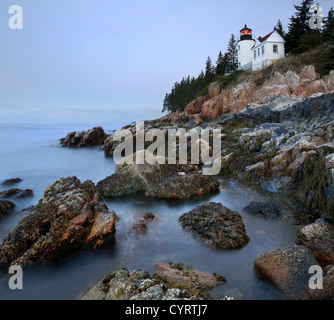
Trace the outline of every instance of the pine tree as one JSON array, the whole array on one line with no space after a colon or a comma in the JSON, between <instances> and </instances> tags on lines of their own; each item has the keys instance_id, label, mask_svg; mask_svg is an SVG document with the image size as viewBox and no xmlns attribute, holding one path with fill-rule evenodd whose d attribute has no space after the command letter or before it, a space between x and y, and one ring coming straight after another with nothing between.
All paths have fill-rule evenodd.
<instances>
[{"instance_id":1,"label":"pine tree","mask_svg":"<svg viewBox=\"0 0 334 320\"><path fill-rule=\"evenodd\" d=\"M224 56L220 50L216 64L216 68L215 73L217 75L224 75L226 73L226 69L228 66L228 54L226 53L225 52Z\"/></svg>"},{"instance_id":2,"label":"pine tree","mask_svg":"<svg viewBox=\"0 0 334 320\"><path fill-rule=\"evenodd\" d=\"M206 84L210 83L212 80L215 74L215 69L212 63L212 61L210 57L208 57L206 63L205 73L205 77L204 79Z\"/></svg>"},{"instance_id":3,"label":"pine tree","mask_svg":"<svg viewBox=\"0 0 334 320\"><path fill-rule=\"evenodd\" d=\"M334 10L332 7L329 12L325 23L324 38L325 41L328 42L328 46L326 50L323 52L322 57L325 61L325 62L322 66L325 72L328 72L334 69Z\"/></svg>"},{"instance_id":4,"label":"pine tree","mask_svg":"<svg viewBox=\"0 0 334 320\"><path fill-rule=\"evenodd\" d=\"M312 0L303 0L300 6L294 5L296 11L295 15L290 18L289 30L286 36L286 52L296 54L301 53L307 50L303 44L308 36L313 33L309 26L309 20L311 19L311 15L309 12L310 7L313 5L314 1Z\"/></svg>"},{"instance_id":5,"label":"pine tree","mask_svg":"<svg viewBox=\"0 0 334 320\"><path fill-rule=\"evenodd\" d=\"M274 30L278 32L284 39L286 35L286 34L283 27L281 20L280 21L279 19L277 24L274 28Z\"/></svg>"},{"instance_id":6,"label":"pine tree","mask_svg":"<svg viewBox=\"0 0 334 320\"><path fill-rule=\"evenodd\" d=\"M326 19L325 20L323 37L324 39L324 41L330 41L331 37L331 35L334 31L334 8L331 8Z\"/></svg>"},{"instance_id":7,"label":"pine tree","mask_svg":"<svg viewBox=\"0 0 334 320\"><path fill-rule=\"evenodd\" d=\"M237 44L236 37L232 34L229 41L227 51L227 58L229 71L232 72L236 70L238 66L238 57Z\"/></svg>"}]
</instances>

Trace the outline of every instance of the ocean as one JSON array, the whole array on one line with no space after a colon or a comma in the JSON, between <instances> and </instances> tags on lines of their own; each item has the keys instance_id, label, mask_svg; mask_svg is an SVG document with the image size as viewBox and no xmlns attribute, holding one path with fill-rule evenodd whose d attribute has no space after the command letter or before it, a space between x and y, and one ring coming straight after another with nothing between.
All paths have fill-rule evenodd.
<instances>
[{"instance_id":1,"label":"ocean","mask_svg":"<svg viewBox=\"0 0 334 320\"><path fill-rule=\"evenodd\" d=\"M193 267L203 272L216 273L225 277L228 283L211 290L212 298L237 292L249 300L284 299L283 295L269 283L258 276L254 269L254 260L259 254L283 247L294 245L297 227L284 218L270 219L249 215L241 210L252 201L266 201L271 200L270 196L253 187L242 185L237 180L221 180L220 193L196 197L190 200L161 200L149 198L142 194L138 194L114 199L105 199L106 204L121 218L117 225L116 242L111 246L94 251L76 252L53 265L33 267L23 271L23 290L10 290L8 286L8 271L4 268L0 269L0 299L59 300L69 300L78 299L92 286L101 280L107 273L122 267L130 269L144 269L153 275L155 262L167 262L182 263ZM54 125L0 124L0 181L11 178L20 178L24 181L14 186L23 189L33 189L34 197L15 200L16 208L4 219L0 221L0 241L28 214L22 209L37 204L47 186L64 177L75 176L83 181L88 179L96 183L107 176L113 174L116 166L113 159L105 157L99 147L92 147L77 149L61 148L58 139L65 137L68 132L91 129L90 125ZM226 251L213 250L182 229L177 219L183 214L198 206L209 202L220 202L225 206L240 213L243 217L247 233L250 238L249 244L240 250ZM129 230L136 219L149 212L154 213L157 219L148 225L147 235L139 238L129 234ZM294 208L283 199L279 202L284 210L290 215ZM106 133L121 127L116 125L104 126ZM0 185L0 191L10 188Z\"/></svg>"}]
</instances>

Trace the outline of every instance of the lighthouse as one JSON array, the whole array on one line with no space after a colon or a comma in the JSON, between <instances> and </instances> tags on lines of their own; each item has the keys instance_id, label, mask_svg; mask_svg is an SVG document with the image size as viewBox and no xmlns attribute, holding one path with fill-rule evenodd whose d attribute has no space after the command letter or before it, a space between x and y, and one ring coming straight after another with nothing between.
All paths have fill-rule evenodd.
<instances>
[{"instance_id":1,"label":"lighthouse","mask_svg":"<svg viewBox=\"0 0 334 320\"><path fill-rule=\"evenodd\" d=\"M256 42L253 38L252 29L248 28L246 24L244 28L240 30L240 39L238 42L238 69L241 70L252 70L253 61L252 50Z\"/></svg>"}]
</instances>

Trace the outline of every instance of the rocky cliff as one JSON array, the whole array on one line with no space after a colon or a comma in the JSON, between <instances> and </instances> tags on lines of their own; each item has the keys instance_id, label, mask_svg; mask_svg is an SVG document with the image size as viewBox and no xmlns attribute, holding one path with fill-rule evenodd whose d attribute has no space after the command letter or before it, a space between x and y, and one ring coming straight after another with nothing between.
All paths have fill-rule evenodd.
<instances>
[{"instance_id":1,"label":"rocky cliff","mask_svg":"<svg viewBox=\"0 0 334 320\"><path fill-rule=\"evenodd\" d=\"M222 89L222 82L214 82L209 86L207 95L199 97L188 105L184 112L177 112L159 120L165 120L171 123L178 123L185 117L196 122L198 124L203 120L214 120L218 118L223 114L228 113L233 114L245 109L248 104L253 103L263 103L269 95L280 95L294 99L303 99L317 93L328 93L334 90L334 71L331 71L328 75L321 78L313 65L306 65L300 72L288 71L283 74L277 71L270 77L269 77L262 82L257 73L251 73L245 80L230 88Z\"/></svg>"}]
</instances>

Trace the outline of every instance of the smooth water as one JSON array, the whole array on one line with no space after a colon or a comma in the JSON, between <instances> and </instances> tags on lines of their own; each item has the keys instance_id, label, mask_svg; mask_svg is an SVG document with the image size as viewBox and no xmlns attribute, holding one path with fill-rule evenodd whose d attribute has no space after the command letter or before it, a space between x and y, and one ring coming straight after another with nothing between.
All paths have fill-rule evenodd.
<instances>
[{"instance_id":1,"label":"smooth water","mask_svg":"<svg viewBox=\"0 0 334 320\"><path fill-rule=\"evenodd\" d=\"M272 285L258 277L253 266L254 260L259 254L282 247L293 245L295 241L296 227L285 219L266 219L249 215L241 210L250 202L270 200L267 196L248 186L244 186L233 180L223 180L221 184L220 193L202 196L185 201L151 199L139 194L105 201L110 209L114 210L121 219L117 224L116 243L109 247L95 251L76 252L70 257L50 266L36 267L24 271L24 289L12 291L8 286L8 273L3 268L0 272L0 299L79 299L82 294L111 271L121 267L137 269L142 268L153 274L155 262L165 262L184 263L204 272L220 274L227 279L227 283L214 289L211 293L213 298L236 289L247 299L280 299L284 298ZM13 187L33 189L34 197L14 201L17 206L11 214L0 222L0 242L9 233L26 214L21 210L37 203L47 186L63 177L76 176L83 181L89 179L96 183L114 172L115 164L112 159L104 157L103 152L97 147L78 149L60 148L58 140L66 135L69 131L90 129L92 126L64 126L0 125L0 181L18 177L24 180ZM177 219L182 215L197 206L211 201L220 202L225 206L240 213L243 217L250 243L240 250L228 251L219 251L211 249L200 241L193 238L191 234L183 230ZM149 212L154 213L158 219L148 224L147 234L143 236L131 236L128 232L135 220ZM282 207L288 214L293 209L282 199ZM104 126L106 131L119 128ZM0 186L0 192L11 187Z\"/></svg>"}]
</instances>

